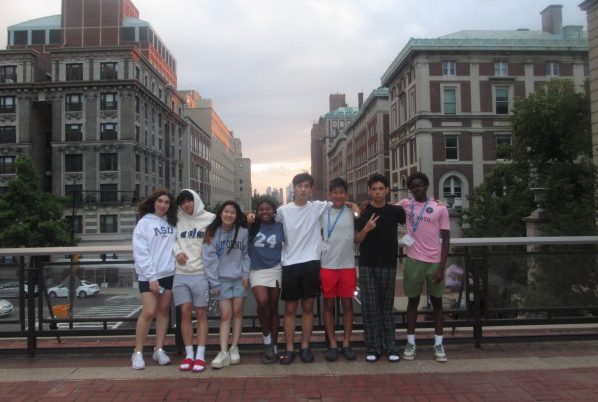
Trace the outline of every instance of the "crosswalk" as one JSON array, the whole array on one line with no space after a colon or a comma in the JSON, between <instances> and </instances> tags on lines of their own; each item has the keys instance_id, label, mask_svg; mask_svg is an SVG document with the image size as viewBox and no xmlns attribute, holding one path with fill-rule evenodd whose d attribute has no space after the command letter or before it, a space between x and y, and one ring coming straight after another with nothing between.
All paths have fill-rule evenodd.
<instances>
[{"instance_id":1,"label":"crosswalk","mask_svg":"<svg viewBox=\"0 0 598 402\"><path fill-rule=\"evenodd\" d=\"M142 307L137 297L123 296L113 296L106 299L103 305L90 307L76 313L75 318L96 318L101 320L104 317L123 317L128 318L133 316L139 312ZM73 323L73 328L80 329L103 328L103 322L77 322ZM118 329L123 323L123 321L108 321L107 324L108 329ZM58 329L69 329L69 323L58 323Z\"/></svg>"}]
</instances>

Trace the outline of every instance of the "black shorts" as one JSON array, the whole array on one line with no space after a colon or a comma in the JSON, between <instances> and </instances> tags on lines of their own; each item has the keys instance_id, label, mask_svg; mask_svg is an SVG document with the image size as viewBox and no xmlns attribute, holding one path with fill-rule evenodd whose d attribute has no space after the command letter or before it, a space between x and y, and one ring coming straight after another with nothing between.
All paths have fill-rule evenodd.
<instances>
[{"instance_id":1,"label":"black shorts","mask_svg":"<svg viewBox=\"0 0 598 402\"><path fill-rule=\"evenodd\" d=\"M319 296L320 292L320 260L316 260L282 267L282 286L281 299L285 301L296 301L302 299L313 298Z\"/></svg>"},{"instance_id":2,"label":"black shorts","mask_svg":"<svg viewBox=\"0 0 598 402\"><path fill-rule=\"evenodd\" d=\"M170 276L158 279L159 285L167 290L171 290L173 286L173 282L174 276L173 274L172 276ZM138 285L140 293L149 292L150 292L149 281L138 281Z\"/></svg>"}]
</instances>

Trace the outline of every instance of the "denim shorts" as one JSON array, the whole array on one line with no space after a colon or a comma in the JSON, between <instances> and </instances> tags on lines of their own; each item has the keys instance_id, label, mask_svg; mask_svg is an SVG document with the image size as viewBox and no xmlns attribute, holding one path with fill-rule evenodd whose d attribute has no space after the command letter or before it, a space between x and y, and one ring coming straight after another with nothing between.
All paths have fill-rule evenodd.
<instances>
[{"instance_id":1,"label":"denim shorts","mask_svg":"<svg viewBox=\"0 0 598 402\"><path fill-rule=\"evenodd\" d=\"M246 296L248 292L243 286L243 281L240 277L240 279L230 280L224 279L220 279L220 295L216 298L219 300L225 300L235 298L242 298Z\"/></svg>"}]
</instances>

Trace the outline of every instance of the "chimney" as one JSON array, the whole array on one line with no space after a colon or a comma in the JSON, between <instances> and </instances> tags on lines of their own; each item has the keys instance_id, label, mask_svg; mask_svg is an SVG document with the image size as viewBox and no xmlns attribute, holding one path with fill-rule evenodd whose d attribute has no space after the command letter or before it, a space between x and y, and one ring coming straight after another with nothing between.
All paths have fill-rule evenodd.
<instances>
[{"instance_id":1,"label":"chimney","mask_svg":"<svg viewBox=\"0 0 598 402\"><path fill-rule=\"evenodd\" d=\"M360 111L363 104L363 92L359 92L358 95L358 108Z\"/></svg>"},{"instance_id":2,"label":"chimney","mask_svg":"<svg viewBox=\"0 0 598 402\"><path fill-rule=\"evenodd\" d=\"M541 12L542 24L542 31L551 34L560 35L562 30L562 5L550 5Z\"/></svg>"}]
</instances>

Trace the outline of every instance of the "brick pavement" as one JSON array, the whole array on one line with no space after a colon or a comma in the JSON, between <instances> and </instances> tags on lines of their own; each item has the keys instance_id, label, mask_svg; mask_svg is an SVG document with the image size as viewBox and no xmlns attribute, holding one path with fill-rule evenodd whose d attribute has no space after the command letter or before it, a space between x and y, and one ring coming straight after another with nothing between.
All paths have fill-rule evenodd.
<instances>
[{"instance_id":1,"label":"brick pavement","mask_svg":"<svg viewBox=\"0 0 598 402\"><path fill-rule=\"evenodd\" d=\"M304 364L298 360L289 367L278 365L266 366L259 363L259 354L244 352L242 365L196 374L178 372L175 366L159 367L146 355L147 368L141 372L129 369L129 355L42 355L34 358L24 357L3 357L0 366L0 401L160 401L354 401L598 401L598 341L501 344L486 344L479 350L470 345L446 345L450 361L444 365L433 361L428 345L420 347L416 361L392 364L383 360L374 364L365 363L361 352L360 360L353 362L340 361L332 363L324 362L322 350L316 353L316 363Z\"/></svg>"}]
</instances>

